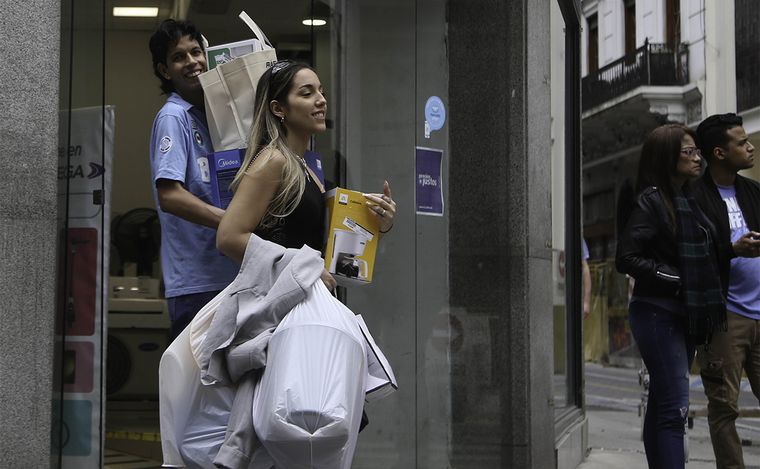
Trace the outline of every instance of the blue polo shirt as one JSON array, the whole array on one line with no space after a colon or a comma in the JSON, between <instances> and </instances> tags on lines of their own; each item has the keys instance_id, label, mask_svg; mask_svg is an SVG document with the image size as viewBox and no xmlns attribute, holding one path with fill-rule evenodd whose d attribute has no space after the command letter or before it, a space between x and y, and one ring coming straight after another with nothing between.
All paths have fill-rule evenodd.
<instances>
[{"instance_id":1,"label":"blue polo shirt","mask_svg":"<svg viewBox=\"0 0 760 469\"><path fill-rule=\"evenodd\" d=\"M172 93L154 120L150 145L150 158L152 173L154 199L160 208L155 184L158 179L178 180L189 192L205 202L211 204L211 192L208 156L213 150L204 113L187 102L176 93ZM239 271L239 267L216 249L216 230L195 224L158 209L161 228L161 261L167 298L190 294L222 290L231 282Z\"/></svg>"},{"instance_id":2,"label":"blue polo shirt","mask_svg":"<svg viewBox=\"0 0 760 469\"><path fill-rule=\"evenodd\" d=\"M727 303L728 310L752 319L760 320L760 258L751 258L737 257L731 260L729 276L729 283ZM717 185L719 192L726 205L731 233L731 243L735 242L749 231L742 212L737 201L735 186L723 186Z\"/></svg>"}]
</instances>

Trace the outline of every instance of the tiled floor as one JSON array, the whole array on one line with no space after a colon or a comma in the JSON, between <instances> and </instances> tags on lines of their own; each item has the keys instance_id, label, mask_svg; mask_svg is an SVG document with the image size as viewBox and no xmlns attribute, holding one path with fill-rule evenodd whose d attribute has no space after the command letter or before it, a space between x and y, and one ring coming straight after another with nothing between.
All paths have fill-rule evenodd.
<instances>
[{"instance_id":1,"label":"tiled floor","mask_svg":"<svg viewBox=\"0 0 760 469\"><path fill-rule=\"evenodd\" d=\"M111 469L139 469L160 467L162 458L161 451L161 443L159 431L158 402L109 402L107 406L105 443L106 450L105 467Z\"/></svg>"},{"instance_id":2,"label":"tiled floor","mask_svg":"<svg viewBox=\"0 0 760 469\"><path fill-rule=\"evenodd\" d=\"M106 449L104 457L104 469L157 469L161 467L161 463L160 462L142 458L138 456L128 455L114 450Z\"/></svg>"}]
</instances>

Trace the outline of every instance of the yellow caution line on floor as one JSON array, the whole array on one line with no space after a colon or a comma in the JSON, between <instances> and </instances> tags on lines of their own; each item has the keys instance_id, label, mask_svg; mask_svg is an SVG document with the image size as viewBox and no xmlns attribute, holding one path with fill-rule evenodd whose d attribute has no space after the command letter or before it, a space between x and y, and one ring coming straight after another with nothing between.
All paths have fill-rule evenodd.
<instances>
[{"instance_id":1,"label":"yellow caution line on floor","mask_svg":"<svg viewBox=\"0 0 760 469\"><path fill-rule=\"evenodd\" d=\"M133 455L116 451L106 448L104 456L104 469L160 469L161 465L159 462L147 459L141 456Z\"/></svg>"},{"instance_id":2,"label":"yellow caution line on floor","mask_svg":"<svg viewBox=\"0 0 760 469\"><path fill-rule=\"evenodd\" d=\"M161 440L160 433L154 432L146 432L124 431L106 431L106 439L129 440L135 441L139 441L160 442Z\"/></svg>"}]
</instances>

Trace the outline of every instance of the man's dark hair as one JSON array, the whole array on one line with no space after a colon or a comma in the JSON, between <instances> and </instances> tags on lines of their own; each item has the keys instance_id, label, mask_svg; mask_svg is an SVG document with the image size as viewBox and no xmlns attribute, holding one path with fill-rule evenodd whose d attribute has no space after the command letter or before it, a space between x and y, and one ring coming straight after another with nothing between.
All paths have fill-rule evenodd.
<instances>
[{"instance_id":1,"label":"man's dark hair","mask_svg":"<svg viewBox=\"0 0 760 469\"><path fill-rule=\"evenodd\" d=\"M727 133L730 129L744 125L742 117L732 113L725 114L718 114L710 116L699 124L697 128L698 144L703 156L710 160L714 157L713 152L716 147L725 148L729 140Z\"/></svg>"},{"instance_id":2,"label":"man's dark hair","mask_svg":"<svg viewBox=\"0 0 760 469\"><path fill-rule=\"evenodd\" d=\"M168 65L166 61L169 49L175 45L182 37L187 36L196 41L205 52L202 37L200 32L191 21L179 21L172 19L165 19L159 26L149 40L149 46L152 56L152 60L154 73L161 81L161 89L166 94L173 92L175 88L172 82L168 80L158 71L158 64Z\"/></svg>"}]
</instances>

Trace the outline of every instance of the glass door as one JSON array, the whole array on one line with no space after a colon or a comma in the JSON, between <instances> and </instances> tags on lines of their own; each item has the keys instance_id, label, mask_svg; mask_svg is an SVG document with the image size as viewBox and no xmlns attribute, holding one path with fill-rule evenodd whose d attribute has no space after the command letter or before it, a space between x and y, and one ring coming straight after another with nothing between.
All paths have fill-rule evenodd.
<instances>
[{"instance_id":1,"label":"glass door","mask_svg":"<svg viewBox=\"0 0 760 469\"><path fill-rule=\"evenodd\" d=\"M97 2L93 0L64 0L62 4L59 165L60 258L55 413L53 436L56 467L100 467L124 455L147 464L160 465L162 456L158 409L158 364L168 343L168 318L158 251L160 232L153 197L148 148L152 121L166 99L152 70L148 41L160 22L169 17L193 21L213 46L253 37L238 15L243 9L258 23L275 46L279 59L293 59L314 65L329 95L328 131L314 140L313 149L328 185L339 183L345 176L345 162L339 152L340 86L336 51L341 20L332 1L287 0L262 8L253 8L249 2L156 2L156 9L145 16L120 16L118 2Z\"/></svg>"},{"instance_id":2,"label":"glass door","mask_svg":"<svg viewBox=\"0 0 760 469\"><path fill-rule=\"evenodd\" d=\"M56 354L53 438L53 463L56 468L101 467L103 458L101 442L104 436L104 376L102 366L105 342L105 321L109 235L110 167L114 130L113 109L106 105L104 98L104 4L100 2L67 0L62 2L58 181L59 209L58 297L56 335Z\"/></svg>"},{"instance_id":3,"label":"glass door","mask_svg":"<svg viewBox=\"0 0 760 469\"><path fill-rule=\"evenodd\" d=\"M583 404L583 375L582 371L583 355L582 327L588 305L584 294L586 283L591 280L583 275L584 263L589 256L585 241L581 238L580 119L580 49L579 2L572 0L560 0L551 3L551 51L552 167L552 230L554 302L554 405L558 436L564 428L577 419L577 411Z\"/></svg>"}]
</instances>

